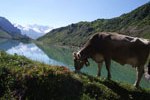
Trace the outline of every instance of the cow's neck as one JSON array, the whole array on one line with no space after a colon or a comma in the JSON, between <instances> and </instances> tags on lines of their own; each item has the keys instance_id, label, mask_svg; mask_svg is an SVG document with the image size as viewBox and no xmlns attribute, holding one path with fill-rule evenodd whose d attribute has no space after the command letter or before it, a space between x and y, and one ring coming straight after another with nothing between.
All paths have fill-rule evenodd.
<instances>
[{"instance_id":1,"label":"cow's neck","mask_svg":"<svg viewBox=\"0 0 150 100\"><path fill-rule=\"evenodd\" d=\"M81 56L82 59L86 59L90 58L91 53L92 51L90 47L83 47L79 52Z\"/></svg>"}]
</instances>

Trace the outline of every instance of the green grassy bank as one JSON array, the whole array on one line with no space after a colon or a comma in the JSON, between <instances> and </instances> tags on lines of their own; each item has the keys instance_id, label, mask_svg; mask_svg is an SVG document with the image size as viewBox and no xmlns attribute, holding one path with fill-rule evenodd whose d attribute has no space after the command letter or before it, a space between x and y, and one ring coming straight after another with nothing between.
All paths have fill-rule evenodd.
<instances>
[{"instance_id":1,"label":"green grassy bank","mask_svg":"<svg viewBox=\"0 0 150 100\"><path fill-rule=\"evenodd\" d=\"M53 66L47 65L37 62L32 61L24 57L16 55L11 55L7 54L4 52L0 52L0 99L5 100L59 100L111 100L126 100L130 99L135 100L145 100L149 98L150 98L150 89L137 89L135 88L131 85L114 81L109 81L105 79L102 79L94 77L84 74L76 74L65 67L61 66Z\"/></svg>"}]
</instances>

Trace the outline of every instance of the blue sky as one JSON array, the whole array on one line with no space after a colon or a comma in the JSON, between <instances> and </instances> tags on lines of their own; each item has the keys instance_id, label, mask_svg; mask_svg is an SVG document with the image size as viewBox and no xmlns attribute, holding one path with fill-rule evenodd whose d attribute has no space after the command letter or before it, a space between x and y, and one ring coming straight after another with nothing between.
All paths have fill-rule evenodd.
<instances>
[{"instance_id":1,"label":"blue sky","mask_svg":"<svg viewBox=\"0 0 150 100\"><path fill-rule=\"evenodd\" d=\"M21 24L22 25L31 24L35 24L46 25L51 26L55 28L58 27L65 26L72 23L76 23L80 21L92 21L101 18L111 18L119 16L123 14L123 13L127 13L144 4L150 1L150 0L1 0L0 3L0 16L6 17L9 20L13 23Z\"/></svg>"}]
</instances>

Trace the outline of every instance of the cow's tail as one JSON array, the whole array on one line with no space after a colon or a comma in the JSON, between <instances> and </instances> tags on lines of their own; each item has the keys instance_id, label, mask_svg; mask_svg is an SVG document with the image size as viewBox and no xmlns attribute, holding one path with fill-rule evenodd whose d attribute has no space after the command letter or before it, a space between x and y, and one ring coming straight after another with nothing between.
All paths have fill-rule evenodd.
<instances>
[{"instance_id":1,"label":"cow's tail","mask_svg":"<svg viewBox=\"0 0 150 100\"><path fill-rule=\"evenodd\" d=\"M149 61L147 68L146 67L145 79L149 80L150 82L150 63Z\"/></svg>"},{"instance_id":2,"label":"cow's tail","mask_svg":"<svg viewBox=\"0 0 150 100\"><path fill-rule=\"evenodd\" d=\"M143 75L145 75L145 79L149 80L150 82L150 62L149 62L146 69L146 73Z\"/></svg>"},{"instance_id":3,"label":"cow's tail","mask_svg":"<svg viewBox=\"0 0 150 100\"><path fill-rule=\"evenodd\" d=\"M148 73L150 76L150 52L149 52L148 61L149 61L148 66ZM150 50L150 48L150 40L148 44L149 48L149 49Z\"/></svg>"}]
</instances>

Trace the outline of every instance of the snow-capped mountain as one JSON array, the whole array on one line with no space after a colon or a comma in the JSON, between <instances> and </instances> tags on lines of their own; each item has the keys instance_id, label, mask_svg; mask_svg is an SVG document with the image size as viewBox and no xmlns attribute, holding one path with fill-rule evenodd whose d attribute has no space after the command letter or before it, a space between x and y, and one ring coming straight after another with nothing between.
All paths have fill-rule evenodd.
<instances>
[{"instance_id":1,"label":"snow-capped mountain","mask_svg":"<svg viewBox=\"0 0 150 100\"><path fill-rule=\"evenodd\" d=\"M25 35L26 35L33 39L36 39L42 36L47 33L54 28L52 28L52 27L40 25L35 24L33 25L28 25L24 26L16 24L14 25L20 29L22 34Z\"/></svg>"}]
</instances>

